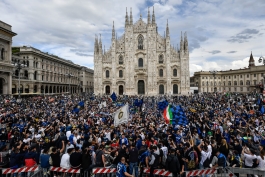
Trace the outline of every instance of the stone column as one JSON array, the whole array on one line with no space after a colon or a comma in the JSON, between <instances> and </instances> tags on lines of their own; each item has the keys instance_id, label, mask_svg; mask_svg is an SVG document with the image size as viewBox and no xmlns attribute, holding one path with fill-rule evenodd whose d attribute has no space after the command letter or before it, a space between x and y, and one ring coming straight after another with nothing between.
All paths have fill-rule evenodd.
<instances>
[{"instance_id":1,"label":"stone column","mask_svg":"<svg viewBox=\"0 0 265 177\"><path fill-rule=\"evenodd\" d=\"M12 94L12 72L9 72L8 74L7 87L7 94Z\"/></svg>"}]
</instances>

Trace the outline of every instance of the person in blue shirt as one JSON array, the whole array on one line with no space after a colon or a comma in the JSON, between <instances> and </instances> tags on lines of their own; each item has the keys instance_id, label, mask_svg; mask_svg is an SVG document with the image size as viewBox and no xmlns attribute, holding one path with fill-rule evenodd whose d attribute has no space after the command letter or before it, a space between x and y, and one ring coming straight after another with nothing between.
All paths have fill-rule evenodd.
<instances>
[{"instance_id":1,"label":"person in blue shirt","mask_svg":"<svg viewBox=\"0 0 265 177\"><path fill-rule=\"evenodd\" d=\"M120 140L120 146L122 146L122 144L126 144L124 145L128 146L128 140L125 136L124 134L123 134Z\"/></svg>"},{"instance_id":2,"label":"person in blue shirt","mask_svg":"<svg viewBox=\"0 0 265 177\"><path fill-rule=\"evenodd\" d=\"M118 163L117 168L116 177L127 177L125 176L129 177L133 177L133 175L130 175L126 170L126 165L125 167L126 160L125 162L125 157L122 157L121 160L122 161Z\"/></svg>"}]
</instances>

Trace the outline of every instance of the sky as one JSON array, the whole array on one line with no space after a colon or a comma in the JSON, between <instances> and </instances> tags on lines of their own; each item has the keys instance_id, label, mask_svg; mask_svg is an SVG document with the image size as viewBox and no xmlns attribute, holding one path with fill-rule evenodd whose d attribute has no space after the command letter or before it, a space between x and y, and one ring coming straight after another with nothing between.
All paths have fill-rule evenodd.
<instances>
[{"instance_id":1,"label":"sky","mask_svg":"<svg viewBox=\"0 0 265 177\"><path fill-rule=\"evenodd\" d=\"M13 46L20 46L25 45L37 48L44 52L48 52L73 62L93 69L93 64L94 42L95 34L101 34L103 43L106 49L110 49L112 24L114 20L116 33L121 36L124 31L125 16L126 8L132 8L133 19L134 23L140 18L141 13L145 22L147 18L147 9L154 7L158 31L163 37L166 26L166 21L168 20L171 39L171 44L175 46L179 44L181 31L186 31L188 36L190 56L190 69L191 77L195 71L240 69L248 66L248 61L251 51L255 59L256 65L259 65L258 60L261 55L265 56L265 0L158 0L49 0L43 1L39 0L0 0L0 20L11 25L13 31L18 34L13 39Z\"/></svg>"}]
</instances>

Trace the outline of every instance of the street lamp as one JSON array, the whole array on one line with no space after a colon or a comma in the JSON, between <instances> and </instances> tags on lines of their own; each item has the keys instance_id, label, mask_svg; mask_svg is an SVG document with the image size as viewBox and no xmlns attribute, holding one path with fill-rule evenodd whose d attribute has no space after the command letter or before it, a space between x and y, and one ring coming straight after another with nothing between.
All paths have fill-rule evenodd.
<instances>
[{"instance_id":1,"label":"street lamp","mask_svg":"<svg viewBox=\"0 0 265 177\"><path fill-rule=\"evenodd\" d=\"M70 73L66 74L67 77L69 77L69 90L68 88L69 94L71 94L70 87L70 78L74 76L75 75L73 75Z\"/></svg>"},{"instance_id":2,"label":"street lamp","mask_svg":"<svg viewBox=\"0 0 265 177\"><path fill-rule=\"evenodd\" d=\"M218 72L214 70L209 72L213 75L214 79L214 92L216 92L215 87L215 77L217 73Z\"/></svg>"},{"instance_id":3,"label":"street lamp","mask_svg":"<svg viewBox=\"0 0 265 177\"><path fill-rule=\"evenodd\" d=\"M27 65L25 65L21 63L20 64L20 60L16 61L14 61L12 65L17 69L15 70L18 70L19 84L18 91L19 95L18 97L20 100L21 95L20 82L20 70L26 66Z\"/></svg>"},{"instance_id":4,"label":"street lamp","mask_svg":"<svg viewBox=\"0 0 265 177\"><path fill-rule=\"evenodd\" d=\"M263 63L264 66L265 64L265 58L262 56L261 56L258 61L260 62L258 63ZM265 75L263 72L263 90L265 90Z\"/></svg>"}]
</instances>

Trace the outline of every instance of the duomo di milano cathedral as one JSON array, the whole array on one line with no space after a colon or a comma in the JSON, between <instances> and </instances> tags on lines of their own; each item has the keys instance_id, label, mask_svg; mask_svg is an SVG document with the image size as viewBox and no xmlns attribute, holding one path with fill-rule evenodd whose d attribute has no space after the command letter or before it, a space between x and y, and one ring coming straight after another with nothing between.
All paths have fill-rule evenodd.
<instances>
[{"instance_id":1,"label":"duomo di milano cathedral","mask_svg":"<svg viewBox=\"0 0 265 177\"><path fill-rule=\"evenodd\" d=\"M105 52L102 48L101 36L95 38L94 53L94 94L110 94L113 92L120 95L124 94L129 95L147 95L170 94L186 94L190 91L189 62L189 55L187 35L181 33L180 46L178 50L172 46L170 42L170 37L169 28L167 22L166 31L164 37L158 34L154 10L151 17L149 9L148 12L147 23L142 20L142 15L137 22L133 23L132 10L129 17L126 8L125 25L125 32L119 39L115 33L114 22L113 23L111 46L109 50Z\"/></svg>"}]
</instances>

